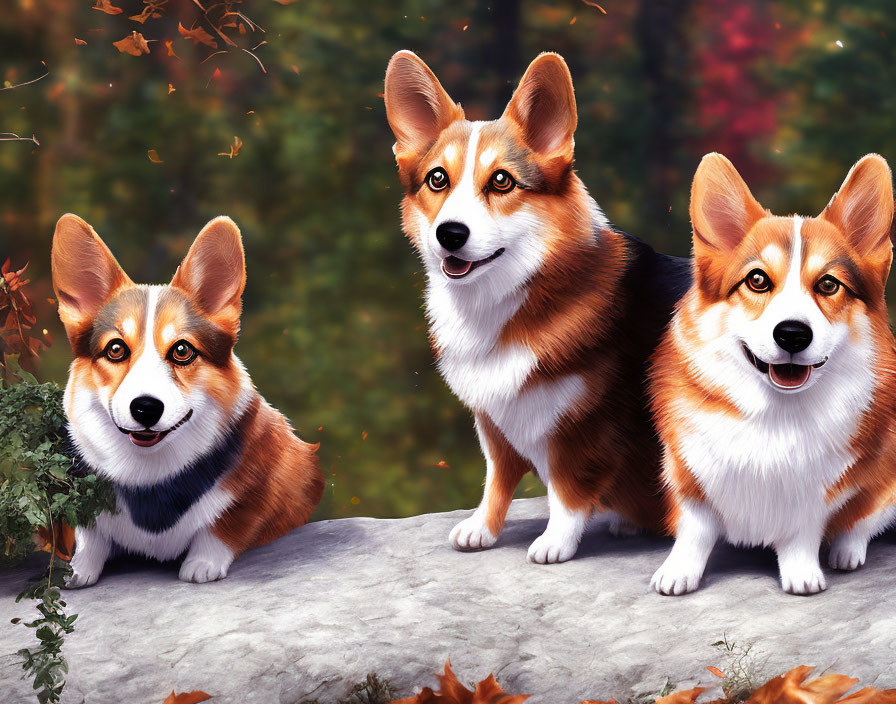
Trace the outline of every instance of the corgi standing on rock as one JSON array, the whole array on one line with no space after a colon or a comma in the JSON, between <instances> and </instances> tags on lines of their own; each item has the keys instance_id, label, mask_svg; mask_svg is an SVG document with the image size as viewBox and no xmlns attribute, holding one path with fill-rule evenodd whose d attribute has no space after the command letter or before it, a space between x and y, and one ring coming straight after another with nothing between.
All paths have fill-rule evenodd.
<instances>
[{"instance_id":1,"label":"corgi standing on rock","mask_svg":"<svg viewBox=\"0 0 896 704\"><path fill-rule=\"evenodd\" d=\"M402 204L403 229L418 252L427 272L426 304L431 339L440 372L459 399L472 410L486 465L484 496L478 510L452 530L449 541L459 550L490 548L498 538L515 489L525 472L534 471L547 486L550 515L547 528L527 551L530 562L560 563L574 556L587 521L594 511L614 514L612 521L644 527L660 527L664 513L659 480L660 453L646 405L646 364L671 316L673 305L691 283L688 261L659 255L643 243L613 229L573 170L573 137L577 119L572 80L564 60L556 54L542 54L531 63L500 120L470 123L423 61L406 50L392 57L387 70L384 95L388 120L396 138L394 151L405 194Z\"/></svg>"},{"instance_id":2,"label":"corgi standing on rock","mask_svg":"<svg viewBox=\"0 0 896 704\"><path fill-rule=\"evenodd\" d=\"M78 527L69 588L95 584L114 549L167 561L186 554L178 575L185 581L206 582L224 578L233 560L246 549L266 543L307 522L322 495L323 483L315 447L296 438L287 420L261 398L233 350L238 334L246 266L239 230L228 217L214 218L199 234L169 286L134 285L93 229L76 215L64 215L57 224L52 247L52 275L61 317L74 353L64 400L76 464L113 482L118 512L101 514L93 527Z\"/></svg>"},{"instance_id":3,"label":"corgi standing on rock","mask_svg":"<svg viewBox=\"0 0 896 704\"><path fill-rule=\"evenodd\" d=\"M668 521L677 538L670 555L653 577L652 586L663 594L680 594L697 589L713 546L721 536L733 544L773 546L777 554L782 588L797 595L819 592L827 587L818 557L824 535L831 540L829 565L851 571L864 563L868 541L896 518L896 347L888 321L883 291L892 259L891 230L894 208L890 169L879 155L867 155L852 168L838 192L818 217L774 217L756 201L732 164L718 153L702 160L694 179L691 200L696 279L655 356L651 376L656 416L664 447L664 477L676 503Z\"/></svg>"}]
</instances>

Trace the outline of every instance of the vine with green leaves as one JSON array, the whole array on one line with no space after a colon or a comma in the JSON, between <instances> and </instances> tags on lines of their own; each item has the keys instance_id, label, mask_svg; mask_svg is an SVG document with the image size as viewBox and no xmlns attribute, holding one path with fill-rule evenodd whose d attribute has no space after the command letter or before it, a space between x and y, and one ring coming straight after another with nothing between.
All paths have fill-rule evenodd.
<instances>
[{"instance_id":1,"label":"vine with green leaves","mask_svg":"<svg viewBox=\"0 0 896 704\"><path fill-rule=\"evenodd\" d=\"M77 614L67 614L61 590L71 570L68 562L73 552L73 526L90 524L102 510L114 510L114 495L110 485L94 475L78 476L72 473L73 463L67 447L62 389L56 383L41 383L19 365L20 355L35 358L49 341L32 335L35 318L25 291L24 269L11 271L8 260L0 269L0 535L3 539L0 562L9 565L18 563L39 549L50 553L46 570L27 584L15 600L30 599L36 601L36 616L29 619L15 618L12 622L33 629L38 644L18 650L26 677L31 677L36 697L41 704L58 702L65 686L68 664L62 652L65 637L73 631Z\"/></svg>"}]
</instances>

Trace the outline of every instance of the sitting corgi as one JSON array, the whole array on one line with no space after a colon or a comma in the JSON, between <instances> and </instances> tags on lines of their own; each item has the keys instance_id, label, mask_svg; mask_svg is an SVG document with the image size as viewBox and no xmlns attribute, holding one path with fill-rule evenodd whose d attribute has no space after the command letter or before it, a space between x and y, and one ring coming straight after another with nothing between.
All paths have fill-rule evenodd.
<instances>
[{"instance_id":1,"label":"sitting corgi","mask_svg":"<svg viewBox=\"0 0 896 704\"><path fill-rule=\"evenodd\" d=\"M94 527L78 527L69 588L95 584L113 549L167 561L186 553L178 576L184 581L207 582L224 578L233 560L243 551L274 539L305 523L322 496L323 482L315 447L296 438L287 420L260 397L233 350L238 334L245 277L244 255L239 230L228 217L215 218L201 231L169 286L134 285L92 227L70 213L57 222L52 248L52 275L61 317L74 353L64 401L76 464L113 482L118 512L100 514Z\"/></svg>"},{"instance_id":2,"label":"sitting corgi","mask_svg":"<svg viewBox=\"0 0 896 704\"><path fill-rule=\"evenodd\" d=\"M487 548L496 543L517 484L525 473L533 470L547 487L550 515L546 531L529 547L528 560L538 563L559 563L574 556L588 518L596 511L609 513L618 528L661 527L664 510L660 486L660 450L646 405L646 364L670 318L674 304L690 285L689 261L660 255L641 242L614 230L573 170L573 139L577 118L571 74L560 55L546 53L533 60L500 120L470 123L424 62L411 52L401 50L388 63L384 95L388 120L396 138L394 150L405 194L402 204L403 228L421 258L427 274L426 306L438 368L453 391L472 411L486 464L484 496L478 510L451 530L450 541L459 550Z\"/></svg>"},{"instance_id":3,"label":"sitting corgi","mask_svg":"<svg viewBox=\"0 0 896 704\"><path fill-rule=\"evenodd\" d=\"M691 207L696 277L653 361L652 390L660 435L665 446L664 477L676 503L668 521L677 538L670 555L653 577L652 587L663 594L680 594L697 589L711 550L720 536L734 544L771 546L776 550L783 589L794 594L810 594L826 589L818 552L825 533L832 538L829 565L851 571L864 563L868 541L896 517L896 446L896 354L883 295L892 256L890 232L894 209L890 170L881 156L867 155L854 166L837 194L817 218L774 217L756 201L732 164L718 153L703 158L693 181Z\"/></svg>"}]
</instances>

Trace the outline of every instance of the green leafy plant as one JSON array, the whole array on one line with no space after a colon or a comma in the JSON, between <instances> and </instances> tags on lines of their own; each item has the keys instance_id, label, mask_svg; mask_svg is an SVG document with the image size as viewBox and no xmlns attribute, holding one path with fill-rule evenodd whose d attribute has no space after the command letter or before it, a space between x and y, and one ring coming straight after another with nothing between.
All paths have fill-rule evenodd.
<instances>
[{"instance_id":1,"label":"green leafy plant","mask_svg":"<svg viewBox=\"0 0 896 704\"><path fill-rule=\"evenodd\" d=\"M0 268L0 537L0 562L12 565L37 549L49 552L48 566L44 574L28 583L16 600L35 599L38 616L30 620L12 619L34 630L38 645L18 651L26 676L30 675L37 698L41 704L59 702L68 669L62 650L65 636L72 633L77 614L67 615L60 589L71 570L68 564L73 548L73 527L90 524L102 510L114 510L114 494L110 484L93 475L76 476L66 437L62 391L56 383L42 383L19 366L19 355L26 354L35 359L48 340L45 332L43 341L30 333L36 321L24 289L28 282L23 276L25 268L13 272L7 260Z\"/></svg>"},{"instance_id":2,"label":"green leafy plant","mask_svg":"<svg viewBox=\"0 0 896 704\"><path fill-rule=\"evenodd\" d=\"M752 643L743 644L728 639L724 633L722 640L716 642L711 645L718 648L723 658L719 669L725 675L722 684L722 689L730 702L743 702L768 679L765 672L768 659L755 649Z\"/></svg>"}]
</instances>

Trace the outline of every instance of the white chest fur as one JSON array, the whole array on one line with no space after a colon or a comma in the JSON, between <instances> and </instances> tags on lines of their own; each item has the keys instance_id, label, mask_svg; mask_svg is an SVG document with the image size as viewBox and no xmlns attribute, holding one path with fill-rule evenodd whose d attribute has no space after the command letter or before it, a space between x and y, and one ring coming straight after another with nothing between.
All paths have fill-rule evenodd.
<instances>
[{"instance_id":1,"label":"white chest fur","mask_svg":"<svg viewBox=\"0 0 896 704\"><path fill-rule=\"evenodd\" d=\"M186 551L196 534L203 529L211 526L233 501L233 496L228 492L219 486L214 486L199 499L171 526L160 532L151 532L135 524L124 501L118 500L118 514L103 513L97 519L96 530L130 553L141 555L160 560L170 560L176 558Z\"/></svg>"},{"instance_id":2,"label":"white chest fur","mask_svg":"<svg viewBox=\"0 0 896 704\"><path fill-rule=\"evenodd\" d=\"M535 353L523 344L504 344L498 340L502 328L524 302L524 294L512 296L495 305L483 306L475 297L453 295L437 283L431 287L427 301L432 333L439 352L438 368L451 389L470 410L487 414L517 451L534 465L543 481L548 482L547 441L558 421L584 393L585 385L580 377L572 376L523 387L538 363Z\"/></svg>"},{"instance_id":3,"label":"white chest fur","mask_svg":"<svg viewBox=\"0 0 896 704\"><path fill-rule=\"evenodd\" d=\"M829 503L827 492L855 460L849 445L871 400L874 385L866 365L864 373L845 374L832 366L813 388L796 395L782 395L768 389L768 398L762 401L754 396L745 418L736 418L726 413L693 411L688 417L680 437L681 458L696 478L719 519L729 542L748 545L774 545L784 543L809 526L820 529L848 497Z\"/></svg>"}]
</instances>

